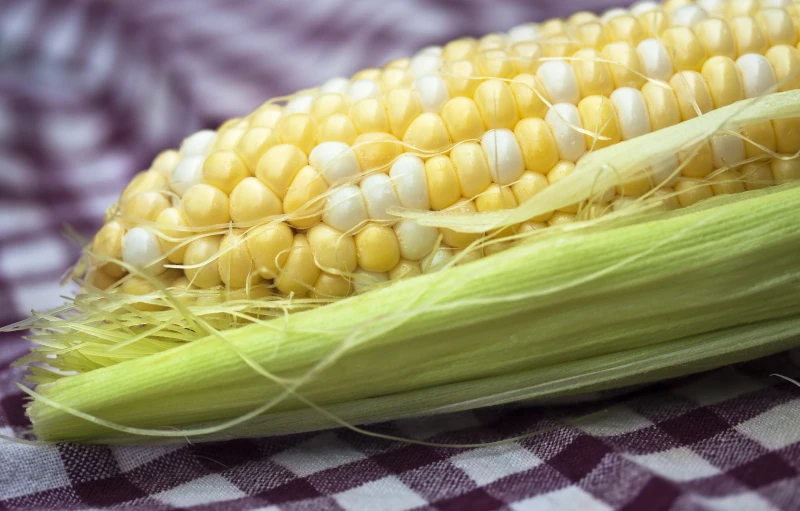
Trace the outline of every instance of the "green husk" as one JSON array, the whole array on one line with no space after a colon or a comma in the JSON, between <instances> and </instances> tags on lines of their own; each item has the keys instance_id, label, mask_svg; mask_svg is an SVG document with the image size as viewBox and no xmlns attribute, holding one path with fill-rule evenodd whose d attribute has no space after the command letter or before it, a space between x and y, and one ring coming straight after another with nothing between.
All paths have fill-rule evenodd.
<instances>
[{"instance_id":1,"label":"green husk","mask_svg":"<svg viewBox=\"0 0 800 511\"><path fill-rule=\"evenodd\" d=\"M771 353L800 344L800 186L786 186L717 199L674 213L659 213L640 218L638 222L538 236L518 246L476 262L416 278L320 308L210 336L176 348L39 386L29 413L39 439L103 442L210 440L235 436L276 434L331 426L338 422L310 404L328 409L342 420L355 424L539 397L567 395L675 376Z\"/></svg>"}]
</instances>

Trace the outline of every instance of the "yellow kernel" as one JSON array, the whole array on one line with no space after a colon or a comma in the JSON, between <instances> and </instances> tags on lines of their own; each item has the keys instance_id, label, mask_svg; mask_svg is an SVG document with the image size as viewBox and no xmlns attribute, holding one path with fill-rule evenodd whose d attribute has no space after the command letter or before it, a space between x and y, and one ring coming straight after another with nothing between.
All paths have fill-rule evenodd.
<instances>
[{"instance_id":1,"label":"yellow kernel","mask_svg":"<svg viewBox=\"0 0 800 511\"><path fill-rule=\"evenodd\" d=\"M380 68L367 68L359 71L351 77L351 81L355 81L365 79L377 81L379 77L381 72Z\"/></svg>"},{"instance_id":2,"label":"yellow kernel","mask_svg":"<svg viewBox=\"0 0 800 511\"><path fill-rule=\"evenodd\" d=\"M474 38L462 38L450 42L443 47L442 58L445 61L453 61L465 59L471 59L476 55L478 45Z\"/></svg>"},{"instance_id":3,"label":"yellow kernel","mask_svg":"<svg viewBox=\"0 0 800 511\"><path fill-rule=\"evenodd\" d=\"M232 128L220 131L212 149L214 151L232 151L238 144L241 139L248 130L245 128Z\"/></svg>"},{"instance_id":4,"label":"yellow kernel","mask_svg":"<svg viewBox=\"0 0 800 511\"><path fill-rule=\"evenodd\" d=\"M380 82L381 86L384 91L390 91L397 88L403 88L410 87L413 82L413 75L409 70L403 69L385 69L381 75Z\"/></svg>"},{"instance_id":5,"label":"yellow kernel","mask_svg":"<svg viewBox=\"0 0 800 511\"><path fill-rule=\"evenodd\" d=\"M281 117L282 113L282 108L276 104L265 103L250 115L250 128L256 128L260 127L269 128L274 128Z\"/></svg>"},{"instance_id":6,"label":"yellow kernel","mask_svg":"<svg viewBox=\"0 0 800 511\"><path fill-rule=\"evenodd\" d=\"M318 123L311 114L297 113L288 116L280 120L277 129L280 139L283 144L291 144L296 146L307 155L317 144L317 139Z\"/></svg>"},{"instance_id":7,"label":"yellow kernel","mask_svg":"<svg viewBox=\"0 0 800 511\"><path fill-rule=\"evenodd\" d=\"M235 230L224 235L220 243L220 254L218 260L218 271L222 282L231 288L237 289L244 287L257 276L254 271L250 254L242 231Z\"/></svg>"},{"instance_id":8,"label":"yellow kernel","mask_svg":"<svg viewBox=\"0 0 800 511\"><path fill-rule=\"evenodd\" d=\"M743 184L741 175L735 170L728 169L721 172L713 174L709 179L711 183L711 187L715 195L719 195L740 193L745 191L744 182Z\"/></svg>"},{"instance_id":9,"label":"yellow kernel","mask_svg":"<svg viewBox=\"0 0 800 511\"><path fill-rule=\"evenodd\" d=\"M621 132L618 120L615 111L613 103L607 97L596 95L583 98L578 105L578 109L583 127L596 135L585 134L586 144L591 150L597 150L615 144L621 140ZM609 140L601 140L599 136L607 137Z\"/></svg>"},{"instance_id":10,"label":"yellow kernel","mask_svg":"<svg viewBox=\"0 0 800 511\"><path fill-rule=\"evenodd\" d=\"M577 215L560 211L556 211L552 216L548 222L549 226L555 226L564 225L572 223L576 221L576 216Z\"/></svg>"},{"instance_id":11,"label":"yellow kernel","mask_svg":"<svg viewBox=\"0 0 800 511\"><path fill-rule=\"evenodd\" d=\"M698 111L703 114L713 110L713 101L709 90L705 80L700 73L693 71L684 71L674 74L669 83L675 92L681 114L682 121L688 120L698 116Z\"/></svg>"},{"instance_id":12,"label":"yellow kernel","mask_svg":"<svg viewBox=\"0 0 800 511\"><path fill-rule=\"evenodd\" d=\"M148 170L139 173L130 181L122 193L120 199L124 201L133 196L145 191L158 190L163 189L167 183L167 178L162 174L154 170Z\"/></svg>"},{"instance_id":13,"label":"yellow kernel","mask_svg":"<svg viewBox=\"0 0 800 511\"><path fill-rule=\"evenodd\" d=\"M511 188L519 205L523 204L550 185L546 176L542 173L530 171L525 171L520 177L518 181L512 184ZM546 222L552 216L552 212L548 212L541 215L531 218L531 222Z\"/></svg>"},{"instance_id":14,"label":"yellow kernel","mask_svg":"<svg viewBox=\"0 0 800 511\"><path fill-rule=\"evenodd\" d=\"M598 21L591 21L572 28L572 32L576 39L581 42L581 46L585 48L592 48L600 51L609 41L608 41L604 25Z\"/></svg>"},{"instance_id":15,"label":"yellow kernel","mask_svg":"<svg viewBox=\"0 0 800 511\"><path fill-rule=\"evenodd\" d=\"M650 118L652 131L654 131L677 124L681 121L681 115L677 99L674 92L670 89L648 82L642 87L641 91L645 100Z\"/></svg>"},{"instance_id":16,"label":"yellow kernel","mask_svg":"<svg viewBox=\"0 0 800 511\"><path fill-rule=\"evenodd\" d=\"M677 193L677 200L682 207L687 207L709 198L713 197L713 192L710 185L706 182L699 179L687 178L682 178L677 181L674 188Z\"/></svg>"},{"instance_id":17,"label":"yellow kernel","mask_svg":"<svg viewBox=\"0 0 800 511\"><path fill-rule=\"evenodd\" d=\"M393 229L390 227L373 223L369 223L355 235L355 242L359 266L365 270L373 272L387 272L400 261L400 250L398 241Z\"/></svg>"},{"instance_id":18,"label":"yellow kernel","mask_svg":"<svg viewBox=\"0 0 800 511\"><path fill-rule=\"evenodd\" d=\"M404 152L404 148L397 138L388 133L365 133L358 136L353 145L353 149L360 164L361 169L365 172L375 170L388 170L389 165Z\"/></svg>"},{"instance_id":19,"label":"yellow kernel","mask_svg":"<svg viewBox=\"0 0 800 511\"><path fill-rule=\"evenodd\" d=\"M261 157L267 150L279 143L278 138L273 132L271 128L258 127L248 130L239 141L234 150L242 159L251 173L254 172Z\"/></svg>"},{"instance_id":20,"label":"yellow kernel","mask_svg":"<svg viewBox=\"0 0 800 511\"><path fill-rule=\"evenodd\" d=\"M669 27L669 22L667 14L661 10L655 10L644 13L638 17L643 29L647 35L647 37L652 37L659 38L664 31Z\"/></svg>"},{"instance_id":21,"label":"yellow kernel","mask_svg":"<svg viewBox=\"0 0 800 511\"><path fill-rule=\"evenodd\" d=\"M486 130L481 117L477 106L472 99L465 97L454 97L447 101L442 109L441 115L450 136L453 142L460 142L466 140L480 138Z\"/></svg>"},{"instance_id":22,"label":"yellow kernel","mask_svg":"<svg viewBox=\"0 0 800 511\"><path fill-rule=\"evenodd\" d=\"M692 27L703 45L706 52L709 56L724 56L733 59L737 58L736 44L732 29L727 21L722 18L706 18Z\"/></svg>"},{"instance_id":23,"label":"yellow kernel","mask_svg":"<svg viewBox=\"0 0 800 511\"><path fill-rule=\"evenodd\" d=\"M446 150L451 144L450 136L443 120L441 116L431 112L427 112L418 116L409 126L402 140L410 146L409 151L417 150L427 152L440 152Z\"/></svg>"},{"instance_id":24,"label":"yellow kernel","mask_svg":"<svg viewBox=\"0 0 800 511\"><path fill-rule=\"evenodd\" d=\"M492 182L491 174L488 160L480 144L475 142L466 142L455 147L451 150L450 157L451 161L455 169L458 179L462 196L471 198L483 192Z\"/></svg>"},{"instance_id":25,"label":"yellow kernel","mask_svg":"<svg viewBox=\"0 0 800 511\"><path fill-rule=\"evenodd\" d=\"M292 293L296 296L301 297L308 295L320 274L320 270L314 263L313 252L305 235L299 234L294 237L294 240L282 269L274 281L276 288L281 292L288 295Z\"/></svg>"},{"instance_id":26,"label":"yellow kernel","mask_svg":"<svg viewBox=\"0 0 800 511\"><path fill-rule=\"evenodd\" d=\"M186 249L185 239L193 234L188 228L188 222L182 210L178 208L170 207L162 211L159 215L156 220L157 227L163 236L158 237L159 243L169 262L179 264L183 262Z\"/></svg>"},{"instance_id":27,"label":"yellow kernel","mask_svg":"<svg viewBox=\"0 0 800 511\"><path fill-rule=\"evenodd\" d=\"M307 237L314 254L317 266L324 270L337 270L341 272L353 272L358 264L356 248L354 237L343 233L321 222L307 230Z\"/></svg>"},{"instance_id":28,"label":"yellow kernel","mask_svg":"<svg viewBox=\"0 0 800 511\"><path fill-rule=\"evenodd\" d=\"M606 45L602 51L603 57L610 62L608 66L611 72L615 88L626 87L640 88L646 82L644 68L636 48L627 43L621 42L617 42Z\"/></svg>"},{"instance_id":29,"label":"yellow kernel","mask_svg":"<svg viewBox=\"0 0 800 511\"><path fill-rule=\"evenodd\" d=\"M432 210L442 210L454 204L460 197L461 193L457 175L453 164L450 158L446 156L441 155L431 158L425 162L425 170L431 206Z\"/></svg>"},{"instance_id":30,"label":"yellow kernel","mask_svg":"<svg viewBox=\"0 0 800 511\"><path fill-rule=\"evenodd\" d=\"M782 44L795 46L798 41L798 36L796 28L789 13L785 9L777 8L767 8L760 11L756 16L756 20L759 26L766 37L769 46L782 45Z\"/></svg>"},{"instance_id":31,"label":"yellow kernel","mask_svg":"<svg viewBox=\"0 0 800 511\"><path fill-rule=\"evenodd\" d=\"M391 91L385 95L386 109L390 131L394 136L399 138L403 136L411 123L415 119L422 113L422 109L415 91L407 88L399 88Z\"/></svg>"},{"instance_id":32,"label":"yellow kernel","mask_svg":"<svg viewBox=\"0 0 800 511\"><path fill-rule=\"evenodd\" d=\"M164 209L170 207L170 201L163 193L156 191L144 191L130 197L121 202L121 212L122 218L126 221L137 223L142 221L147 222L153 222Z\"/></svg>"},{"instance_id":33,"label":"yellow kernel","mask_svg":"<svg viewBox=\"0 0 800 511\"><path fill-rule=\"evenodd\" d=\"M549 185L553 185L573 172L575 168L575 163L564 161L559 161L546 175ZM557 211L573 214L578 212L578 204L572 204L558 209Z\"/></svg>"},{"instance_id":34,"label":"yellow kernel","mask_svg":"<svg viewBox=\"0 0 800 511\"><path fill-rule=\"evenodd\" d=\"M352 293L353 287L350 280L339 275L322 272L315 282L309 296L312 298L320 298L325 299L336 298L340 298L348 296Z\"/></svg>"},{"instance_id":35,"label":"yellow kernel","mask_svg":"<svg viewBox=\"0 0 800 511\"><path fill-rule=\"evenodd\" d=\"M778 45L770 48L765 55L769 61L774 72L779 87L779 91L786 91L800 88L800 53L794 46L784 45Z\"/></svg>"},{"instance_id":36,"label":"yellow kernel","mask_svg":"<svg viewBox=\"0 0 800 511\"><path fill-rule=\"evenodd\" d=\"M94 237L91 249L93 254L101 257L95 261L97 268L110 277L118 278L125 274L126 270L116 263L104 259L110 259L122 260L122 240L126 231L124 227L117 221L111 221L104 224Z\"/></svg>"},{"instance_id":37,"label":"yellow kernel","mask_svg":"<svg viewBox=\"0 0 800 511\"><path fill-rule=\"evenodd\" d=\"M182 201L183 209L188 223L192 226L211 226L224 224L230 222L229 197L219 189L210 185L204 184L198 184L191 187L184 195Z\"/></svg>"},{"instance_id":38,"label":"yellow kernel","mask_svg":"<svg viewBox=\"0 0 800 511\"><path fill-rule=\"evenodd\" d=\"M474 61L481 76L500 78L512 78L516 73L516 67L513 60L508 56L504 50L497 49L480 52L475 58Z\"/></svg>"},{"instance_id":39,"label":"yellow kernel","mask_svg":"<svg viewBox=\"0 0 800 511\"><path fill-rule=\"evenodd\" d=\"M690 178L702 178L711 173L714 169L713 155L710 144L706 141L699 145L699 147L693 147L679 152L678 156L681 163L681 172L682 176Z\"/></svg>"},{"instance_id":40,"label":"yellow kernel","mask_svg":"<svg viewBox=\"0 0 800 511\"><path fill-rule=\"evenodd\" d=\"M401 259L399 263L388 272L389 280L399 280L423 274L422 273L419 261L412 261Z\"/></svg>"},{"instance_id":41,"label":"yellow kernel","mask_svg":"<svg viewBox=\"0 0 800 511\"><path fill-rule=\"evenodd\" d=\"M772 125L771 121L763 121L758 123L747 126L742 129L742 134L745 138L745 146L746 156L748 159L767 154L769 154L758 146L764 146L770 153L774 153L777 149L775 134Z\"/></svg>"},{"instance_id":42,"label":"yellow kernel","mask_svg":"<svg viewBox=\"0 0 800 511\"><path fill-rule=\"evenodd\" d=\"M283 213L282 201L273 191L258 179L253 177L247 177L236 186L230 195L230 212L231 220L238 224L247 224L264 220L269 217Z\"/></svg>"},{"instance_id":43,"label":"yellow kernel","mask_svg":"<svg viewBox=\"0 0 800 511\"><path fill-rule=\"evenodd\" d=\"M606 24L606 30L609 41L619 41L626 42L635 46L639 44L642 40L646 38L646 33L644 29L637 18L631 15L617 16L609 20Z\"/></svg>"},{"instance_id":44,"label":"yellow kernel","mask_svg":"<svg viewBox=\"0 0 800 511\"><path fill-rule=\"evenodd\" d=\"M204 182L218 188L227 194L231 193L238 183L250 175L244 161L234 151L219 151L213 153L206 158L203 164L203 178Z\"/></svg>"},{"instance_id":45,"label":"yellow kernel","mask_svg":"<svg viewBox=\"0 0 800 511\"><path fill-rule=\"evenodd\" d=\"M281 269L285 264L294 240L293 230L286 224L281 222L262 225L252 230L247 237L247 244L254 264L254 268L264 279L271 279L276 277Z\"/></svg>"},{"instance_id":46,"label":"yellow kernel","mask_svg":"<svg viewBox=\"0 0 800 511\"><path fill-rule=\"evenodd\" d=\"M535 74L544 56L543 48L538 43L528 42L523 42L514 45L510 50L510 56L516 64L516 69L518 73Z\"/></svg>"},{"instance_id":47,"label":"yellow kernel","mask_svg":"<svg viewBox=\"0 0 800 511\"><path fill-rule=\"evenodd\" d=\"M191 284L199 288L210 288L221 284L216 257L218 256L220 244L222 236L217 235L215 236L207 236L193 240L187 245L183 263L185 267L184 271Z\"/></svg>"},{"instance_id":48,"label":"yellow kernel","mask_svg":"<svg viewBox=\"0 0 800 511\"><path fill-rule=\"evenodd\" d=\"M770 164L772 175L774 180L777 184L800 180L800 159L796 158L790 159L774 158Z\"/></svg>"},{"instance_id":49,"label":"yellow kernel","mask_svg":"<svg viewBox=\"0 0 800 511\"><path fill-rule=\"evenodd\" d=\"M558 147L554 137L546 122L540 118L528 118L520 121L513 129L522 151L526 169L546 174L558 161L559 157Z\"/></svg>"},{"instance_id":50,"label":"yellow kernel","mask_svg":"<svg viewBox=\"0 0 800 511\"><path fill-rule=\"evenodd\" d=\"M707 60L703 66L701 72L707 83L713 102L715 108L720 108L734 103L745 98L744 87L743 82L735 62L729 57L716 56Z\"/></svg>"},{"instance_id":51,"label":"yellow kernel","mask_svg":"<svg viewBox=\"0 0 800 511\"><path fill-rule=\"evenodd\" d=\"M255 173L256 177L265 184L282 199L285 195L287 189L297 174L308 162L306 154L294 145L288 144L281 144L273 147L266 151L258 162Z\"/></svg>"},{"instance_id":52,"label":"yellow kernel","mask_svg":"<svg viewBox=\"0 0 800 511\"><path fill-rule=\"evenodd\" d=\"M168 178L176 164L180 161L181 157L179 151L170 149L160 152L153 161L151 165L151 169L156 171Z\"/></svg>"},{"instance_id":53,"label":"yellow kernel","mask_svg":"<svg viewBox=\"0 0 800 511\"><path fill-rule=\"evenodd\" d=\"M794 154L800 151L800 118L786 118L788 119L771 120L776 138L776 148L779 153L788 154Z\"/></svg>"},{"instance_id":54,"label":"yellow kernel","mask_svg":"<svg viewBox=\"0 0 800 511\"><path fill-rule=\"evenodd\" d=\"M350 109L350 116L354 125L359 133L378 132L389 132L389 124L385 108L380 100L375 98L366 98L354 103Z\"/></svg>"},{"instance_id":55,"label":"yellow kernel","mask_svg":"<svg viewBox=\"0 0 800 511\"><path fill-rule=\"evenodd\" d=\"M768 48L767 38L753 17L747 16L737 16L729 20L736 41L737 55L740 56L749 53L755 53L764 54Z\"/></svg>"},{"instance_id":56,"label":"yellow kernel","mask_svg":"<svg viewBox=\"0 0 800 511\"><path fill-rule=\"evenodd\" d=\"M758 161L745 164L740 170L746 189L749 190L762 189L774 185L772 169L769 161Z\"/></svg>"},{"instance_id":57,"label":"yellow kernel","mask_svg":"<svg viewBox=\"0 0 800 511\"><path fill-rule=\"evenodd\" d=\"M464 233L445 228L441 228L442 242L449 247L458 248L465 248L480 238L483 235L479 233ZM448 210L455 214L474 214L478 212L474 202L470 200L462 199L454 204L452 208Z\"/></svg>"},{"instance_id":58,"label":"yellow kernel","mask_svg":"<svg viewBox=\"0 0 800 511\"><path fill-rule=\"evenodd\" d=\"M475 91L474 98L483 119L485 125L490 129L498 129L502 128L513 129L519 119L516 103L512 90L505 82L494 79L482 83Z\"/></svg>"},{"instance_id":59,"label":"yellow kernel","mask_svg":"<svg viewBox=\"0 0 800 511\"><path fill-rule=\"evenodd\" d=\"M536 76L529 74L518 74L510 84L517 106L519 117L523 119L530 117L537 117L544 118L549 108L547 102L549 98L544 88L539 80Z\"/></svg>"},{"instance_id":60,"label":"yellow kernel","mask_svg":"<svg viewBox=\"0 0 800 511\"><path fill-rule=\"evenodd\" d=\"M349 103L346 97L340 94L334 93L327 93L319 96L312 101L311 111L311 115L319 122L332 115L337 114L347 114L349 111Z\"/></svg>"},{"instance_id":61,"label":"yellow kernel","mask_svg":"<svg viewBox=\"0 0 800 511\"><path fill-rule=\"evenodd\" d=\"M321 197L328 189L328 184L319 172L311 166L304 166L297 174L288 189L283 201L283 210L289 217L289 222L295 227L305 229L320 221L324 202Z\"/></svg>"},{"instance_id":62,"label":"yellow kernel","mask_svg":"<svg viewBox=\"0 0 800 511\"><path fill-rule=\"evenodd\" d=\"M474 64L469 60L459 60L445 63L442 76L446 83L451 97L461 96L472 97L477 87L483 80Z\"/></svg>"},{"instance_id":63,"label":"yellow kernel","mask_svg":"<svg viewBox=\"0 0 800 511\"><path fill-rule=\"evenodd\" d=\"M318 131L318 142L335 141L343 142L351 146L358 135L358 133L352 121L348 115L342 114L333 114L321 121Z\"/></svg>"},{"instance_id":64,"label":"yellow kernel","mask_svg":"<svg viewBox=\"0 0 800 511\"><path fill-rule=\"evenodd\" d=\"M503 187L494 183L489 186L479 195L475 199L475 206L478 212L488 212L516 208L518 205L516 198L510 187Z\"/></svg>"},{"instance_id":65,"label":"yellow kernel","mask_svg":"<svg viewBox=\"0 0 800 511\"><path fill-rule=\"evenodd\" d=\"M707 57L705 48L699 38L695 35L693 31L687 27L672 27L663 32L661 39L670 54L675 67L679 71L700 71Z\"/></svg>"},{"instance_id":66,"label":"yellow kernel","mask_svg":"<svg viewBox=\"0 0 800 511\"><path fill-rule=\"evenodd\" d=\"M599 95L610 96L614 89L614 82L608 64L602 62L603 56L599 51L587 48L580 50L574 54L571 63L578 82L581 97L585 97L593 95Z\"/></svg>"}]
</instances>

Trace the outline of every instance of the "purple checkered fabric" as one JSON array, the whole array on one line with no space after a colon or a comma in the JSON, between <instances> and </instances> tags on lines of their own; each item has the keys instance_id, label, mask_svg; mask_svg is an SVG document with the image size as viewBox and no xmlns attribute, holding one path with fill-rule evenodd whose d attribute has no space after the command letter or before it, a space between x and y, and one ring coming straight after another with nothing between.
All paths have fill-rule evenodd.
<instances>
[{"instance_id":1,"label":"purple checkered fabric","mask_svg":"<svg viewBox=\"0 0 800 511\"><path fill-rule=\"evenodd\" d=\"M346 430L221 443L159 447L29 446L0 440L0 509L93 509L116 507L145 509L384 510L435 509L439 510L664 509L767 510L800 508L800 389L772 373L799 378L800 353L794 352L656 385L608 399L581 404L503 407L369 426L377 432L440 443L487 443L542 429L550 432L504 445L469 449L435 448L376 439ZM460 1L441 4L429 1L328 0L306 4L283 0L266 3L253 0L91 1L4 0L0 5L0 325L61 303L59 279L78 251L61 233L66 224L89 237L126 181L160 149L176 145L188 132L249 111L264 99L318 83L463 34L476 35L583 8L601 10L617 1ZM27 343L15 335L0 337L0 434L20 437L29 426L23 411L24 399L14 384L23 375L9 363L26 351ZM583 420L572 419L600 410L604 412Z\"/></svg>"}]
</instances>

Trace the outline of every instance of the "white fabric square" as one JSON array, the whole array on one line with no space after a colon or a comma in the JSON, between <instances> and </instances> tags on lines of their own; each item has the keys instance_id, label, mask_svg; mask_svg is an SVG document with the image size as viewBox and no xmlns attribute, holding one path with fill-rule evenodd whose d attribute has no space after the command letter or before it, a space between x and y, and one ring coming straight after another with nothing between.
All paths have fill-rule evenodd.
<instances>
[{"instance_id":1,"label":"white fabric square","mask_svg":"<svg viewBox=\"0 0 800 511\"><path fill-rule=\"evenodd\" d=\"M716 371L711 375L680 388L674 392L704 406L708 406L730 400L744 394L764 388L763 384L731 369Z\"/></svg>"},{"instance_id":2,"label":"white fabric square","mask_svg":"<svg viewBox=\"0 0 800 511\"><path fill-rule=\"evenodd\" d=\"M112 447L113 453L122 472L127 472L135 468L157 459L169 453L183 448L183 445L177 445L149 446L145 445L129 446L118 446Z\"/></svg>"},{"instance_id":3,"label":"white fabric square","mask_svg":"<svg viewBox=\"0 0 800 511\"><path fill-rule=\"evenodd\" d=\"M451 463L465 472L477 485L484 486L509 475L525 471L540 465L542 461L537 456L516 443L513 443L476 449L462 453L452 458Z\"/></svg>"},{"instance_id":4,"label":"white fabric square","mask_svg":"<svg viewBox=\"0 0 800 511\"><path fill-rule=\"evenodd\" d=\"M738 425L737 430L759 442L768 449L775 450L800 441L800 430L797 426L800 422L800 400L795 400L775 407L753 418Z\"/></svg>"},{"instance_id":5,"label":"white fabric square","mask_svg":"<svg viewBox=\"0 0 800 511\"><path fill-rule=\"evenodd\" d=\"M628 459L664 477L674 481L687 481L719 474L720 470L685 446L669 450L647 455L623 455Z\"/></svg>"},{"instance_id":6,"label":"white fabric square","mask_svg":"<svg viewBox=\"0 0 800 511\"><path fill-rule=\"evenodd\" d=\"M186 507L217 502L227 501L241 498L246 496L244 493L222 476L216 474L212 474L191 481L155 495L153 497L165 503L178 507Z\"/></svg>"},{"instance_id":7,"label":"white fabric square","mask_svg":"<svg viewBox=\"0 0 800 511\"><path fill-rule=\"evenodd\" d=\"M61 286L57 279L40 283L24 283L24 285L14 286L11 295L16 307L16 311L22 316L26 317L30 314L31 310L42 311L54 308L64 304L64 300L62 296L70 294L77 287L72 284L65 286Z\"/></svg>"},{"instance_id":8,"label":"white fabric square","mask_svg":"<svg viewBox=\"0 0 800 511\"><path fill-rule=\"evenodd\" d=\"M615 436L640 430L653 425L650 420L640 415L631 409L623 405L611 406L605 413L600 413L590 418L571 421L572 426L580 429L589 434L597 436Z\"/></svg>"},{"instance_id":9,"label":"white fabric square","mask_svg":"<svg viewBox=\"0 0 800 511\"><path fill-rule=\"evenodd\" d=\"M273 460L291 471L298 476L303 477L324 470L367 458L364 454L338 439L335 434L327 433L316 436L304 443L275 455Z\"/></svg>"},{"instance_id":10,"label":"white fabric square","mask_svg":"<svg viewBox=\"0 0 800 511\"><path fill-rule=\"evenodd\" d=\"M402 511L415 508L427 504L425 500L409 488L396 477L392 476L368 483L332 496L340 506L349 511L365 510L376 511Z\"/></svg>"},{"instance_id":11,"label":"white fabric square","mask_svg":"<svg viewBox=\"0 0 800 511\"><path fill-rule=\"evenodd\" d=\"M50 446L37 447L0 440L0 490L0 494L4 500L70 485L70 482L56 447Z\"/></svg>"},{"instance_id":12,"label":"white fabric square","mask_svg":"<svg viewBox=\"0 0 800 511\"><path fill-rule=\"evenodd\" d=\"M53 237L46 237L22 243L12 244L0 251L0 274L9 275L41 274L54 270L65 269L68 263L69 253L63 241Z\"/></svg>"},{"instance_id":13,"label":"white fabric square","mask_svg":"<svg viewBox=\"0 0 800 511\"><path fill-rule=\"evenodd\" d=\"M755 493L745 493L741 494L718 498L707 498L699 497L693 500L702 504L705 508L716 511L737 511L748 510L771 511L776 510L775 507Z\"/></svg>"},{"instance_id":14,"label":"white fabric square","mask_svg":"<svg viewBox=\"0 0 800 511\"><path fill-rule=\"evenodd\" d=\"M612 508L597 499L577 486L571 486L563 489L531 498L511 504L510 507L515 511L563 511L567 510L572 511L610 511Z\"/></svg>"}]
</instances>

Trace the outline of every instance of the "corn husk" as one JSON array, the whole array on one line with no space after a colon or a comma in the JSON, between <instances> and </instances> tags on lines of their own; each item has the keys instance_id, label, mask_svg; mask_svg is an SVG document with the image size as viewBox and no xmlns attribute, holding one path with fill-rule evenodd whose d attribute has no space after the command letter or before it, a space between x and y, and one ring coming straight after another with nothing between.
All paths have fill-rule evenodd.
<instances>
[{"instance_id":1,"label":"corn husk","mask_svg":"<svg viewBox=\"0 0 800 511\"><path fill-rule=\"evenodd\" d=\"M678 376L780 351L800 343L800 186L786 185L770 189L718 198L675 212L641 210L530 237L508 250L465 265L404 281L329 305L230 330L214 332L198 340L37 386L29 412L36 434L41 440L109 443L200 440L278 434L466 409L526 399L571 395ZM594 186L568 190L574 183L624 178L649 159L681 148L720 129L732 129L760 120L800 115L799 95L793 91L735 105L655 134L599 151L573 173L585 179L549 187L551 205L590 196ZM543 205L524 205L512 212L481 217L481 230L517 222ZM431 215L431 224L467 225L463 217Z\"/></svg>"}]
</instances>

